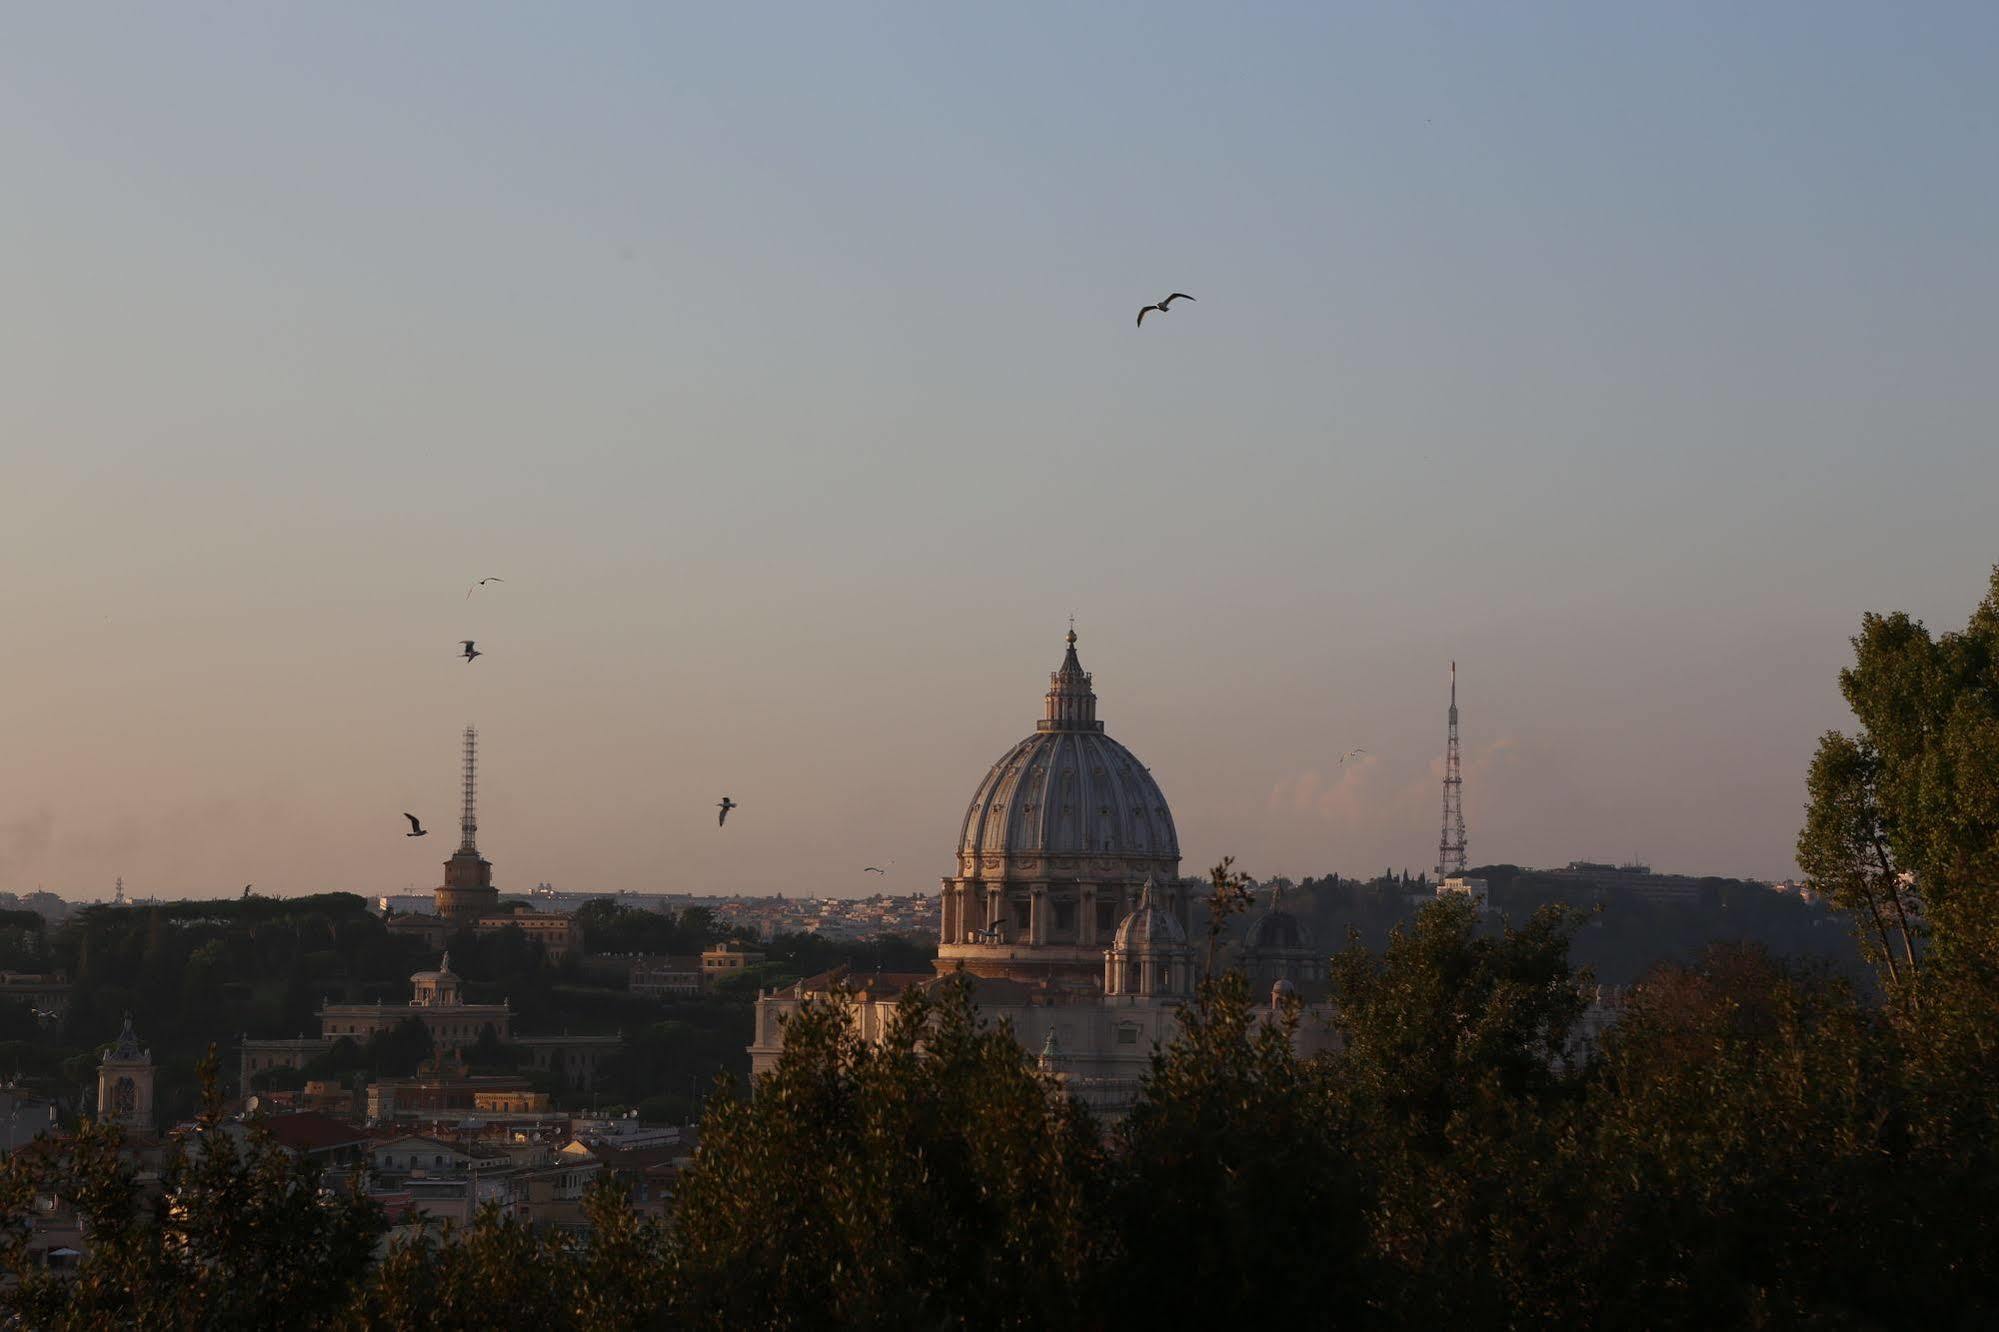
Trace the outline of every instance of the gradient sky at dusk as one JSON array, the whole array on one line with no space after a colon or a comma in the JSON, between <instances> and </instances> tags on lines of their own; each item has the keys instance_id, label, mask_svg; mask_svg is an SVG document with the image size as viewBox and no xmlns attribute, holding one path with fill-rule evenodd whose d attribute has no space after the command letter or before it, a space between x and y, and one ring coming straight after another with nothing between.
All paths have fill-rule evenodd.
<instances>
[{"instance_id":1,"label":"gradient sky at dusk","mask_svg":"<svg viewBox=\"0 0 1999 1332\"><path fill-rule=\"evenodd\" d=\"M181 895L430 889L452 844L460 727L484 734L482 838L501 887L833 893L936 887L978 778L1034 721L1072 611L1110 732L1149 763L1174 807L1190 872L1229 852L1254 874L1425 868L1434 860L1448 662L1459 660L1473 861L1641 857L1672 871L1786 876L1816 735L1848 721L1835 680L1863 610L1909 609L1940 629L1963 623L1999 554L1999 79L1999 10L1989 5L710 6L430 4L15 7L0 29L0 890ZM1199 298L1134 331L1136 308L1175 289ZM405 808L442 835L403 839Z\"/></svg>"}]
</instances>

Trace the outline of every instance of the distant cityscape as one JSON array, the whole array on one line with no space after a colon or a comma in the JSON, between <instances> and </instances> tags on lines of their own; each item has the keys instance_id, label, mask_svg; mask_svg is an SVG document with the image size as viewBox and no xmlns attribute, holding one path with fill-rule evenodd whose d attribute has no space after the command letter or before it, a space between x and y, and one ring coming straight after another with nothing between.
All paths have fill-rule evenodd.
<instances>
[{"instance_id":1,"label":"distant cityscape","mask_svg":"<svg viewBox=\"0 0 1999 1332\"><path fill-rule=\"evenodd\" d=\"M692 909L707 909L724 932L747 931L766 941L781 934L807 933L838 941L862 941L894 936L934 937L940 925L940 895L920 892L853 897L726 894L562 891L544 882L523 893L502 895L531 903L538 911L571 912L592 901L610 901L632 909L676 913ZM1656 872L1647 864L1572 860L1557 868L1520 867L1549 877L1618 888L1649 901L1693 903L1704 878L1726 877L1815 903L1819 895L1800 878L1771 881L1744 877ZM124 895L121 880L110 897L71 901L44 889L26 894L0 891L0 909L33 910L54 924L86 906L142 905L155 899ZM378 913L415 914L431 909L435 893L404 893L369 896L370 907Z\"/></svg>"},{"instance_id":2,"label":"distant cityscape","mask_svg":"<svg viewBox=\"0 0 1999 1332\"><path fill-rule=\"evenodd\" d=\"M940 896L931 893L879 894L858 898L773 895L621 892L601 893L558 891L544 884L516 897L546 911L571 912L590 902L607 901L632 909L668 913L697 909L709 911L723 932L747 931L766 941L782 934L815 934L833 941L864 941L889 937L934 937L940 925ZM1643 864L1578 861L1549 869L1524 868L1549 877L1613 886L1649 901L1693 903L1705 878L1727 877L1813 902L1819 897L1804 880L1771 881L1725 876L1660 873ZM144 905L155 899L135 896L69 900L45 890L23 895L0 891L0 909L35 911L53 925L89 906ZM371 896L370 907L378 913L414 914L430 908L435 894L400 894Z\"/></svg>"}]
</instances>

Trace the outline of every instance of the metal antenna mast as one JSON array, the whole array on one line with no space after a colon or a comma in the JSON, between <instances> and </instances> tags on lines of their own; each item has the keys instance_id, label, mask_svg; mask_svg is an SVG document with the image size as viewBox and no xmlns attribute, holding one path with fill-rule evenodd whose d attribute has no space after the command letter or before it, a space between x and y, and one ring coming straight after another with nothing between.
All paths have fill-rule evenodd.
<instances>
[{"instance_id":1,"label":"metal antenna mast","mask_svg":"<svg viewBox=\"0 0 1999 1332\"><path fill-rule=\"evenodd\" d=\"M476 819L475 815L477 731L475 727L468 725L464 730L462 838L460 851L476 851Z\"/></svg>"},{"instance_id":2,"label":"metal antenna mast","mask_svg":"<svg viewBox=\"0 0 1999 1332\"><path fill-rule=\"evenodd\" d=\"M1463 814L1458 710L1456 698L1455 660L1451 664L1451 700L1448 715L1446 770L1443 781L1442 815L1437 872L1438 881L1453 875L1463 875L1467 866L1465 824Z\"/></svg>"}]
</instances>

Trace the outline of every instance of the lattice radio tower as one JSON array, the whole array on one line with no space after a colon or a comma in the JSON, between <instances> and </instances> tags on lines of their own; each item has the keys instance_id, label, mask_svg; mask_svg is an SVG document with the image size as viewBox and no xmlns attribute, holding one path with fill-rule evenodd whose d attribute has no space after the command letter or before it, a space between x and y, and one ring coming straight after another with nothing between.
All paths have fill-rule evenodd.
<instances>
[{"instance_id":1,"label":"lattice radio tower","mask_svg":"<svg viewBox=\"0 0 1999 1332\"><path fill-rule=\"evenodd\" d=\"M1438 882L1453 875L1463 875L1467 867L1465 823L1463 813L1458 710L1456 698L1455 661L1451 665L1451 698L1448 716L1446 769L1443 781L1442 815L1437 872Z\"/></svg>"},{"instance_id":2,"label":"lattice radio tower","mask_svg":"<svg viewBox=\"0 0 1999 1332\"><path fill-rule=\"evenodd\" d=\"M461 822L462 839L461 850L476 851L476 819L475 815L477 732L475 727L468 725L464 731L463 754L463 808Z\"/></svg>"}]
</instances>

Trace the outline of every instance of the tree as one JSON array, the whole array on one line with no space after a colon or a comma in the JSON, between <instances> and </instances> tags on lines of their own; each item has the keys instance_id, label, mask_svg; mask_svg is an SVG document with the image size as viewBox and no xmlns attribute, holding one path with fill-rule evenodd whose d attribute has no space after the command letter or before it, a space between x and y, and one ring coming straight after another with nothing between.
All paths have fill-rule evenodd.
<instances>
[{"instance_id":1,"label":"tree","mask_svg":"<svg viewBox=\"0 0 1999 1332\"><path fill-rule=\"evenodd\" d=\"M1953 972L1956 980L1999 994L1999 759L1999 568L1994 568L1989 591L1963 631L1935 637L1904 613L1866 615L1854 641L1856 663L1840 673L1841 689L1862 727L1857 736L1827 733L1811 770L1811 803L1798 847L1800 865L1836 901L1858 913L1892 985L1905 985L1917 967L1907 918L1910 901L1919 904L1931 942L1927 961ZM1899 966L1886 942L1891 925L1902 946Z\"/></svg>"},{"instance_id":2,"label":"tree","mask_svg":"<svg viewBox=\"0 0 1999 1332\"><path fill-rule=\"evenodd\" d=\"M1216 947L1230 917L1248 909L1252 902L1254 882L1246 872L1233 871L1234 857L1227 856L1211 870L1210 879L1211 893L1208 899L1207 943L1203 974L1212 978Z\"/></svg>"},{"instance_id":3,"label":"tree","mask_svg":"<svg viewBox=\"0 0 1999 1332\"><path fill-rule=\"evenodd\" d=\"M1977 1326L1994 1320L1990 1180L1982 1210L1963 1195L1979 1182L1911 1133L1922 1107L1908 1095L1893 1025L1861 1003L1847 983L1781 962L1754 947L1720 947L1692 967L1662 966L1632 992L1591 1073L1582 1130L1572 1139L1568 1171L1587 1180L1588 1204L1545 1256L1570 1291L1569 1320L1590 1326Z\"/></svg>"},{"instance_id":4,"label":"tree","mask_svg":"<svg viewBox=\"0 0 1999 1332\"><path fill-rule=\"evenodd\" d=\"M1396 927L1383 955L1353 944L1333 959L1336 1025L1344 1041L1330 1084L1371 1214L1372 1298L1393 1326L1439 1326L1489 1322L1504 1308L1528 1322L1547 1317L1562 1293L1548 1289L1541 1236L1564 1233L1572 1207L1558 1153L1578 1098L1572 1039L1588 977L1571 969L1567 950L1581 913L1553 905L1496 937L1478 935L1476 912L1466 900L1451 899L1424 906L1411 927Z\"/></svg>"},{"instance_id":5,"label":"tree","mask_svg":"<svg viewBox=\"0 0 1999 1332\"><path fill-rule=\"evenodd\" d=\"M1338 1029L1345 1043L1338 1067L1344 1092L1369 1121L1432 1149L1442 1149L1449 1120L1471 1102L1473 1089L1488 1081L1507 1098L1532 1099L1559 1091L1575 1025L1587 1004L1582 993L1590 978L1571 969L1568 944L1583 915L1558 905L1539 909L1522 928L1507 928L1497 937L1479 937L1475 909L1463 898L1451 898L1423 906L1412 927L1394 929L1386 952L1378 955L1352 944L1332 960Z\"/></svg>"},{"instance_id":6,"label":"tree","mask_svg":"<svg viewBox=\"0 0 1999 1332\"><path fill-rule=\"evenodd\" d=\"M113 1126L86 1123L73 1138L38 1151L18 1153L0 1168L0 1258L13 1280L0 1289L0 1310L35 1328L139 1327L185 1329L332 1326L354 1297L384 1225L380 1209L357 1191L325 1189L319 1165L282 1151L254 1120L246 1130L225 1123L213 1050L201 1069L203 1107L192 1131L169 1152L157 1195L148 1197L123 1152L123 1135ZM75 1206L89 1236L89 1251L73 1277L54 1276L31 1261L26 1241L37 1195L61 1197Z\"/></svg>"},{"instance_id":7,"label":"tree","mask_svg":"<svg viewBox=\"0 0 1999 1332\"><path fill-rule=\"evenodd\" d=\"M501 1325L557 1330L572 1327L578 1272L570 1246L559 1231L543 1231L489 1203L468 1227L423 1225L392 1243L373 1282L358 1301L355 1322L369 1329L463 1329Z\"/></svg>"},{"instance_id":8,"label":"tree","mask_svg":"<svg viewBox=\"0 0 1999 1332\"><path fill-rule=\"evenodd\" d=\"M379 1077L406 1077L414 1074L423 1061L433 1053L433 1044L429 1029L419 1017L404 1017L392 1027L376 1031L369 1039L366 1052L369 1066Z\"/></svg>"},{"instance_id":9,"label":"tree","mask_svg":"<svg viewBox=\"0 0 1999 1332\"><path fill-rule=\"evenodd\" d=\"M1196 1001L1181 1011L1178 1035L1167 1049L1155 1053L1139 1099L1117 1131L1111 1214L1118 1245L1108 1284L1119 1324L1150 1327L1327 1326L1349 1320L1327 1317L1328 1308L1361 1312L1353 1287L1366 1230L1356 1172L1327 1091L1325 1065L1298 1057L1293 1040L1302 1015L1296 1001L1266 1015L1251 1005L1241 972L1202 983Z\"/></svg>"},{"instance_id":10,"label":"tree","mask_svg":"<svg viewBox=\"0 0 1999 1332\"><path fill-rule=\"evenodd\" d=\"M1949 1189L1939 1201L1938 1242L1981 1242L1951 1271L1950 1281L1993 1277L1992 1218L1999 1206L1999 996L1999 568L1994 568L1987 594L1962 631L1935 636L1905 614L1866 615L1854 643L1855 663L1840 674L1841 689L1861 726L1856 735L1826 734L1812 768L1807 820L1798 840L1798 860L1812 881L1855 915L1858 932L1883 973L1909 1135L1908 1152ZM1902 925L1913 907L1922 916Z\"/></svg>"},{"instance_id":11,"label":"tree","mask_svg":"<svg viewBox=\"0 0 1999 1332\"><path fill-rule=\"evenodd\" d=\"M1090 1117L1031 1070L1010 1032L981 1024L962 980L929 992L907 989L878 1043L860 1036L846 997L808 1002L787 1021L784 1052L748 1102L719 1094L710 1104L698 1157L681 1184L675 1232L673 1284L679 1317L690 1326L781 1328L835 1326L929 1327L968 1322L993 1327L1074 1326L1085 1320L1102 1230L1098 1225L1103 1148Z\"/></svg>"}]
</instances>

